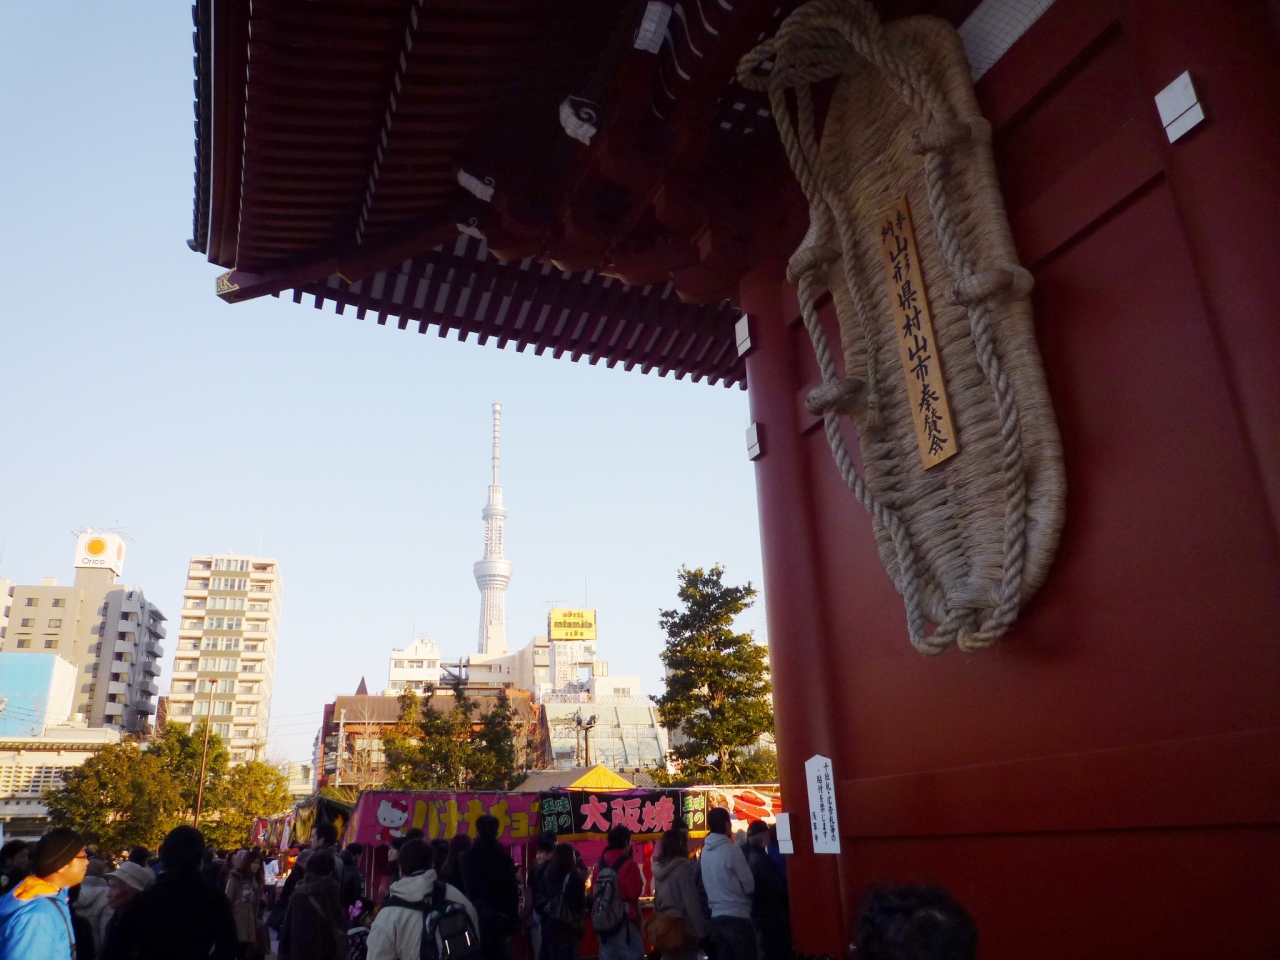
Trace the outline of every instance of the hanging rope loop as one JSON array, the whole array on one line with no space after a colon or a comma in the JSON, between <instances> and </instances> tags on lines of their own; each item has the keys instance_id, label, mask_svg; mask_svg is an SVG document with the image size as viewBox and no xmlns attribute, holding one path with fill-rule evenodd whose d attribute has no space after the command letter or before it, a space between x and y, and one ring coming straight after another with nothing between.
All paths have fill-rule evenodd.
<instances>
[{"instance_id":1,"label":"hanging rope loop","mask_svg":"<svg viewBox=\"0 0 1280 960\"><path fill-rule=\"evenodd\" d=\"M822 416L831 452L844 482L888 538L896 564L889 571L905 602L909 639L923 654L937 654L953 643L966 651L980 650L997 640L1015 620L1021 607L1027 544L1027 483L1018 408L991 329L993 306L1029 295L1032 275L1014 262L978 271L970 236L957 228L966 210L952 198L948 155L962 144L990 142L990 125L980 118L960 120L928 72L895 45L867 0L812 0L791 13L774 36L743 57L736 72L741 86L768 94L782 145L810 205L810 230L788 264L787 277L797 288L801 315L818 360L823 382L805 398L808 411ZM946 581L930 566L902 516L873 493L854 465L841 430L841 417L862 408L861 430L874 436L881 427L883 395L876 348L881 319L858 270L859 229L839 171L828 166L818 142L811 85L849 72L862 63L877 69L907 105L917 126L910 143L911 152L923 158L924 178L940 256L949 274L948 301L965 307L977 367L989 388L999 420L999 485L1004 501L1000 580L991 591L976 598L972 585ZM867 370L839 374L815 306L816 296L838 275L852 302L851 321L861 341ZM926 630L925 595L939 621L932 635Z\"/></svg>"}]
</instances>

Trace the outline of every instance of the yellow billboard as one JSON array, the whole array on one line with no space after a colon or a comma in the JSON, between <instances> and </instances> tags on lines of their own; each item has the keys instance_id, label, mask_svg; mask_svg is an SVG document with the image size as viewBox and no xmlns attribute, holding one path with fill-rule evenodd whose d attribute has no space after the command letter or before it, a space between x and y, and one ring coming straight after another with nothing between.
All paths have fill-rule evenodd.
<instances>
[{"instance_id":1,"label":"yellow billboard","mask_svg":"<svg viewBox=\"0 0 1280 960\"><path fill-rule=\"evenodd\" d=\"M550 641L573 640L596 640L596 609L579 609L555 608L550 611L548 626L548 637Z\"/></svg>"}]
</instances>

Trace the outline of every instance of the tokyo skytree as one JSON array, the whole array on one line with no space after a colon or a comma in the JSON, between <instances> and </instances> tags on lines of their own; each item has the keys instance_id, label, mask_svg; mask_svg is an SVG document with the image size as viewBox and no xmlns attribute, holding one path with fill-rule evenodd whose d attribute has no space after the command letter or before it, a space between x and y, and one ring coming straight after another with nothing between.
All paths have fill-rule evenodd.
<instances>
[{"instance_id":1,"label":"tokyo skytree","mask_svg":"<svg viewBox=\"0 0 1280 960\"><path fill-rule=\"evenodd\" d=\"M493 412L492 481L488 489L488 501L482 512L485 528L484 559L474 564L474 574L481 593L481 611L479 631L479 653L501 657L507 653L505 638L505 593L512 575L512 564L504 559L503 540L503 525L507 514L502 502L502 489L499 483L500 449L499 445L501 405L494 403Z\"/></svg>"}]
</instances>

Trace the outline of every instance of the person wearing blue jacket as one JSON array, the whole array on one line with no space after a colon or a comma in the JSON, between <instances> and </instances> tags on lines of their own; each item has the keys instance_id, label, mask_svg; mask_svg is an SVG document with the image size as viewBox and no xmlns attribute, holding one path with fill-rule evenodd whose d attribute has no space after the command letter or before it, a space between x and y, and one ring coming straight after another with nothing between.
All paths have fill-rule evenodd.
<instances>
[{"instance_id":1,"label":"person wearing blue jacket","mask_svg":"<svg viewBox=\"0 0 1280 960\"><path fill-rule=\"evenodd\" d=\"M75 956L71 911L68 901L67 889L82 882L88 865L85 841L78 832L67 828L55 828L37 841L31 856L31 874L0 899L0 960L72 960Z\"/></svg>"}]
</instances>

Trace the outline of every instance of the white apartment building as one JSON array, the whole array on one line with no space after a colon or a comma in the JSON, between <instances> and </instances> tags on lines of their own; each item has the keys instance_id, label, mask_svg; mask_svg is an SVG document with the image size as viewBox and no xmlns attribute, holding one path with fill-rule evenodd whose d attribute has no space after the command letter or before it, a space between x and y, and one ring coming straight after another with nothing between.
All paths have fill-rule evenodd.
<instances>
[{"instance_id":1,"label":"white apartment building","mask_svg":"<svg viewBox=\"0 0 1280 960\"><path fill-rule=\"evenodd\" d=\"M211 718L213 731L226 741L234 763L262 758L265 752L282 595L279 567L276 560L229 554L191 557L166 720L188 726L205 717Z\"/></svg>"},{"instance_id":2,"label":"white apartment building","mask_svg":"<svg viewBox=\"0 0 1280 960\"><path fill-rule=\"evenodd\" d=\"M56 577L44 577L40 585L17 585L4 581L2 602L9 614L0 629L0 652L56 654L74 667L77 677L71 719L93 728L108 727L128 733L145 733L156 710L157 683L163 649L160 642L166 635L163 612L147 601L141 589L117 585L116 578L122 575L125 543L118 534L88 530L78 535L74 565L76 572L72 585L59 585Z\"/></svg>"},{"instance_id":3,"label":"white apartment building","mask_svg":"<svg viewBox=\"0 0 1280 960\"><path fill-rule=\"evenodd\" d=\"M389 662L389 682L384 694L398 696L405 688L419 691L440 686L441 662L439 649L436 642L426 637L419 637L404 649L392 649Z\"/></svg>"}]
</instances>

